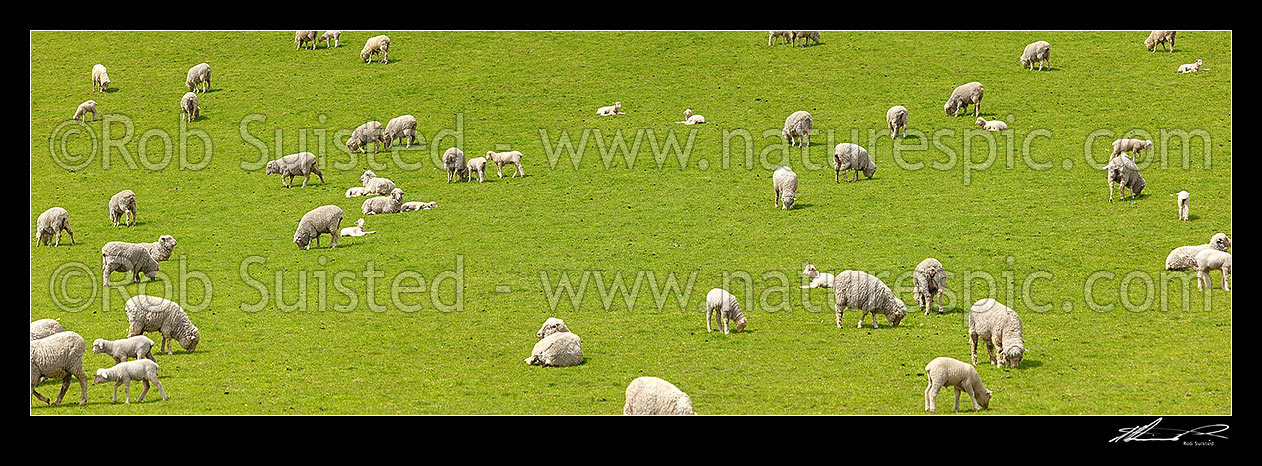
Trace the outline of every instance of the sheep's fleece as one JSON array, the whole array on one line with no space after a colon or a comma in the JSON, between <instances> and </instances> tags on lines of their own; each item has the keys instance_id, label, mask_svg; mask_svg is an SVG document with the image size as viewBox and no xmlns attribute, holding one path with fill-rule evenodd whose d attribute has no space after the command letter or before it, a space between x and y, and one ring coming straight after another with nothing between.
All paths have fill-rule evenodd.
<instances>
[{"instance_id":1,"label":"sheep's fleece","mask_svg":"<svg viewBox=\"0 0 1262 466\"><path fill-rule=\"evenodd\" d=\"M692 415L696 414L693 408L691 398L685 393L669 382L657 377L644 376L633 380L626 389L624 409L624 415Z\"/></svg>"}]
</instances>

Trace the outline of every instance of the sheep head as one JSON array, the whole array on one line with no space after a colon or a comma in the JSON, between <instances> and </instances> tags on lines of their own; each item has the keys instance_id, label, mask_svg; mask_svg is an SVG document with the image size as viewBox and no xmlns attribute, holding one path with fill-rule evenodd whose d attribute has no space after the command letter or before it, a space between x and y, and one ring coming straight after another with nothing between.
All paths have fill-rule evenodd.
<instances>
[{"instance_id":1,"label":"sheep head","mask_svg":"<svg viewBox=\"0 0 1262 466\"><path fill-rule=\"evenodd\" d=\"M891 326L897 326L907 314L906 306L900 299L893 297L894 308L888 313L886 315L887 320Z\"/></svg>"},{"instance_id":2,"label":"sheep head","mask_svg":"<svg viewBox=\"0 0 1262 466\"><path fill-rule=\"evenodd\" d=\"M109 374L105 368L100 368L95 371L93 383L98 384L109 381Z\"/></svg>"},{"instance_id":3,"label":"sheep head","mask_svg":"<svg viewBox=\"0 0 1262 466\"><path fill-rule=\"evenodd\" d=\"M811 264L807 264L802 274L809 278L815 278L819 276L819 272L816 267Z\"/></svg>"},{"instance_id":4,"label":"sheep head","mask_svg":"<svg viewBox=\"0 0 1262 466\"><path fill-rule=\"evenodd\" d=\"M366 185L368 181L376 177L375 173L370 170L363 172L360 178L361 179L361 183Z\"/></svg>"},{"instance_id":5,"label":"sheep head","mask_svg":"<svg viewBox=\"0 0 1262 466\"><path fill-rule=\"evenodd\" d=\"M560 333L569 332L569 330L564 323L562 319L552 318L548 318L537 333L536 336L541 339L555 333Z\"/></svg>"},{"instance_id":6,"label":"sheep head","mask_svg":"<svg viewBox=\"0 0 1262 466\"><path fill-rule=\"evenodd\" d=\"M297 245L299 249L308 249L312 238L310 236L307 232L300 232L295 233L293 241Z\"/></svg>"},{"instance_id":7,"label":"sheep head","mask_svg":"<svg viewBox=\"0 0 1262 466\"><path fill-rule=\"evenodd\" d=\"M1019 366L1026 350L1023 346L1009 346L1000 353L1000 365L1014 368Z\"/></svg>"},{"instance_id":8,"label":"sheep head","mask_svg":"<svg viewBox=\"0 0 1262 466\"><path fill-rule=\"evenodd\" d=\"M988 409L989 402L991 398L992 391L984 388L979 391L975 393L977 403L984 409Z\"/></svg>"},{"instance_id":9,"label":"sheep head","mask_svg":"<svg viewBox=\"0 0 1262 466\"><path fill-rule=\"evenodd\" d=\"M194 352L196 347L200 340L200 332L194 325L184 337L178 340L180 346L190 353Z\"/></svg>"},{"instance_id":10,"label":"sheep head","mask_svg":"<svg viewBox=\"0 0 1262 466\"><path fill-rule=\"evenodd\" d=\"M97 339L93 342L92 349L93 354L99 354L104 352L104 344L106 340L102 339Z\"/></svg>"},{"instance_id":11,"label":"sheep head","mask_svg":"<svg viewBox=\"0 0 1262 466\"><path fill-rule=\"evenodd\" d=\"M279 163L279 162L274 160L267 162L265 174L269 175L273 174L277 174L281 173Z\"/></svg>"},{"instance_id":12,"label":"sheep head","mask_svg":"<svg viewBox=\"0 0 1262 466\"><path fill-rule=\"evenodd\" d=\"M1226 235L1221 233L1216 233L1211 239L1210 243L1212 248L1218 250L1226 252L1231 246L1231 241Z\"/></svg>"}]
</instances>

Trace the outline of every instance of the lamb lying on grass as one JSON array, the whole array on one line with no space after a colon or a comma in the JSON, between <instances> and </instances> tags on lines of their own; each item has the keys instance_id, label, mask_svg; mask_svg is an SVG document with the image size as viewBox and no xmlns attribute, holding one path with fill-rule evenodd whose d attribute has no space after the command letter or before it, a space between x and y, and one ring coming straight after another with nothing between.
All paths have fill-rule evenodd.
<instances>
[{"instance_id":1,"label":"lamb lying on grass","mask_svg":"<svg viewBox=\"0 0 1262 466\"><path fill-rule=\"evenodd\" d=\"M807 264L802 274L812 280L808 285L801 286L802 289L815 288L831 288L835 278L833 274L827 273L822 273L817 270L815 266Z\"/></svg>"},{"instance_id":2,"label":"lamb lying on grass","mask_svg":"<svg viewBox=\"0 0 1262 466\"><path fill-rule=\"evenodd\" d=\"M660 378L647 376L634 379L627 387L625 396L624 415L692 415L696 414L693 408L691 398L672 384Z\"/></svg>"},{"instance_id":3,"label":"lamb lying on grass","mask_svg":"<svg viewBox=\"0 0 1262 466\"><path fill-rule=\"evenodd\" d=\"M925 391L925 410L932 413L936 413L936 397L943 386L955 386L955 400L953 408L955 412L959 412L959 399L961 392L967 392L973 404L975 412L988 407L992 392L984 387L976 370L972 365L947 357L939 357L931 361L925 368L928 381L928 385Z\"/></svg>"},{"instance_id":4,"label":"lamb lying on grass","mask_svg":"<svg viewBox=\"0 0 1262 466\"><path fill-rule=\"evenodd\" d=\"M686 109L684 112L685 116L685 120L683 121L675 122L678 123L688 125L701 124L705 123L705 118L700 115L694 115L690 109Z\"/></svg>"},{"instance_id":5,"label":"lamb lying on grass","mask_svg":"<svg viewBox=\"0 0 1262 466\"><path fill-rule=\"evenodd\" d=\"M1005 122L997 120L988 121L981 117L977 117L976 123L983 129L987 131L1000 131L1008 129L1008 127Z\"/></svg>"},{"instance_id":6,"label":"lamb lying on grass","mask_svg":"<svg viewBox=\"0 0 1262 466\"><path fill-rule=\"evenodd\" d=\"M544 367L565 367L578 365L582 363L584 359L581 346L581 339L575 334L571 332L557 332L544 337L534 346L531 356L525 359L525 363L529 365L540 365Z\"/></svg>"},{"instance_id":7,"label":"lamb lying on grass","mask_svg":"<svg viewBox=\"0 0 1262 466\"><path fill-rule=\"evenodd\" d=\"M371 192L367 187L359 186L361 187L354 187L348 188L345 194L345 197L355 197L366 196L371 195L376 193Z\"/></svg>"},{"instance_id":8,"label":"lamb lying on grass","mask_svg":"<svg viewBox=\"0 0 1262 466\"><path fill-rule=\"evenodd\" d=\"M621 102L616 102L611 106L600 107L597 112L598 116L610 116L620 114L625 114L625 112L620 111L621 107Z\"/></svg>"},{"instance_id":9,"label":"lamb lying on grass","mask_svg":"<svg viewBox=\"0 0 1262 466\"><path fill-rule=\"evenodd\" d=\"M164 402L168 399L158 378L158 364L148 359L141 359L134 361L121 362L110 368L103 368L97 369L94 379L94 384L109 382L114 382L112 402L117 402L117 389L119 385L125 385L125 405L130 403L130 382L134 380L142 381L144 387L138 398L138 403L143 401L150 388L150 383L156 385Z\"/></svg>"},{"instance_id":10,"label":"lamb lying on grass","mask_svg":"<svg viewBox=\"0 0 1262 466\"><path fill-rule=\"evenodd\" d=\"M349 237L358 237L376 233L376 231L366 231L363 229L365 221L362 217L355 222L355 226L343 228L340 231L340 236Z\"/></svg>"},{"instance_id":11,"label":"lamb lying on grass","mask_svg":"<svg viewBox=\"0 0 1262 466\"><path fill-rule=\"evenodd\" d=\"M548 318L541 327L539 331L537 331L536 336L541 339L555 333L564 332L570 332L570 331L562 319L554 318Z\"/></svg>"},{"instance_id":12,"label":"lamb lying on grass","mask_svg":"<svg viewBox=\"0 0 1262 466\"><path fill-rule=\"evenodd\" d=\"M436 207L436 202L430 202L410 201L402 204L399 212L406 212L413 211L426 210L431 209Z\"/></svg>"},{"instance_id":13,"label":"lamb lying on grass","mask_svg":"<svg viewBox=\"0 0 1262 466\"><path fill-rule=\"evenodd\" d=\"M1197 59L1194 63L1190 64L1183 64L1178 68L1177 73L1189 73L1196 72L1204 70L1210 70L1207 68L1202 68L1203 63L1201 59Z\"/></svg>"}]
</instances>

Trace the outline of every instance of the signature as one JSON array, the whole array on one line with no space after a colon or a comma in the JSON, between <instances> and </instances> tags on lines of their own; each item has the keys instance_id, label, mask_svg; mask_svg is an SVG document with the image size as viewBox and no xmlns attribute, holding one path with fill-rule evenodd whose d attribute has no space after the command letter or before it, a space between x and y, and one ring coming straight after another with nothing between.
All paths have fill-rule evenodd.
<instances>
[{"instance_id":1,"label":"signature","mask_svg":"<svg viewBox=\"0 0 1262 466\"><path fill-rule=\"evenodd\" d=\"M1159 418L1146 425L1118 429L1122 434L1113 438L1108 442L1155 441L1179 441L1185 436L1202 436L1226 439L1227 437L1218 434L1230 428L1225 424L1213 424L1186 430L1156 427L1164 418ZM1158 433L1173 436L1167 437L1158 437Z\"/></svg>"}]
</instances>

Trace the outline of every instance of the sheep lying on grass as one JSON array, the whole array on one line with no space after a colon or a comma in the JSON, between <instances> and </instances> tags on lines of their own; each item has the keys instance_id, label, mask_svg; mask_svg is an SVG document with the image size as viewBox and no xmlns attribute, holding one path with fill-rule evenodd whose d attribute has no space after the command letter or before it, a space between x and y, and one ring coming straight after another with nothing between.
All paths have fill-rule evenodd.
<instances>
[{"instance_id":1,"label":"sheep lying on grass","mask_svg":"<svg viewBox=\"0 0 1262 466\"><path fill-rule=\"evenodd\" d=\"M798 178L795 172L788 166L782 166L773 173L773 186L775 194L774 205L785 210L792 209L796 198L796 192L798 185Z\"/></svg>"},{"instance_id":2,"label":"sheep lying on grass","mask_svg":"<svg viewBox=\"0 0 1262 466\"><path fill-rule=\"evenodd\" d=\"M565 367L578 365L582 363L584 359L581 346L581 339L575 334L571 332L559 332L548 335L535 344L530 357L525 359L525 363L529 365L540 365L546 367Z\"/></svg>"},{"instance_id":3,"label":"sheep lying on grass","mask_svg":"<svg viewBox=\"0 0 1262 466\"><path fill-rule=\"evenodd\" d=\"M120 221L127 217L126 224L129 227L133 225L136 219L137 209L136 196L134 192L130 190L123 190L112 196L107 206L110 219L113 225L118 228Z\"/></svg>"},{"instance_id":4,"label":"sheep lying on grass","mask_svg":"<svg viewBox=\"0 0 1262 466\"><path fill-rule=\"evenodd\" d=\"M1183 221L1187 221L1188 219L1190 203L1190 194L1186 191L1180 191L1176 196L1179 220Z\"/></svg>"},{"instance_id":5,"label":"sheep lying on grass","mask_svg":"<svg viewBox=\"0 0 1262 466\"><path fill-rule=\"evenodd\" d=\"M384 35L378 35L367 40L364 47L361 51L361 60L365 63L370 63L374 55L380 55L380 63L385 64L389 62L387 57L390 45L390 39Z\"/></svg>"},{"instance_id":6,"label":"sheep lying on grass","mask_svg":"<svg viewBox=\"0 0 1262 466\"><path fill-rule=\"evenodd\" d=\"M101 249L102 257L102 266L103 286L109 287L109 274L113 272L133 272L133 283L139 282L142 274L151 280L156 279L156 274L160 269L158 264L145 245L115 241L106 243Z\"/></svg>"},{"instance_id":7,"label":"sheep lying on grass","mask_svg":"<svg viewBox=\"0 0 1262 466\"><path fill-rule=\"evenodd\" d=\"M678 123L688 125L701 124L705 123L705 118L700 115L694 115L690 109L687 109L684 111L685 119L684 121L675 122Z\"/></svg>"},{"instance_id":8,"label":"sheep lying on grass","mask_svg":"<svg viewBox=\"0 0 1262 466\"><path fill-rule=\"evenodd\" d=\"M388 196L368 198L364 201L361 207L361 214L366 215L396 213L400 213L403 202L403 190L396 188Z\"/></svg>"},{"instance_id":9,"label":"sheep lying on grass","mask_svg":"<svg viewBox=\"0 0 1262 466\"><path fill-rule=\"evenodd\" d=\"M64 208L58 207L53 207L42 213L37 219L36 229L35 234L36 246L47 245L51 242L54 247L59 245L61 234L63 230L70 235L70 239L72 246L74 243L74 235L68 223L69 214Z\"/></svg>"},{"instance_id":10,"label":"sheep lying on grass","mask_svg":"<svg viewBox=\"0 0 1262 466\"><path fill-rule=\"evenodd\" d=\"M1201 59L1197 59L1194 63L1190 64L1184 64L1179 67L1176 73L1189 73L1196 72L1204 70L1210 70L1207 68L1202 68L1203 62Z\"/></svg>"},{"instance_id":11,"label":"sheep lying on grass","mask_svg":"<svg viewBox=\"0 0 1262 466\"><path fill-rule=\"evenodd\" d=\"M812 132L813 120L812 116L807 111L796 111L787 117L782 132L782 137L788 144L801 147L809 144L810 133Z\"/></svg>"},{"instance_id":12,"label":"sheep lying on grass","mask_svg":"<svg viewBox=\"0 0 1262 466\"><path fill-rule=\"evenodd\" d=\"M175 302L159 297L144 295L137 295L126 301L125 307L128 323L128 337L136 337L146 332L159 331L162 337L160 351L166 351L168 355L172 355L174 346L168 342L173 341L190 353L194 352L200 340L200 332L182 308Z\"/></svg>"},{"instance_id":13,"label":"sheep lying on grass","mask_svg":"<svg viewBox=\"0 0 1262 466\"><path fill-rule=\"evenodd\" d=\"M844 310L851 307L859 309L862 313L856 328L862 328L863 321L869 313L872 314L873 328L878 328L875 315L883 314L891 325L896 327L907 314L905 304L895 296L891 289L876 276L860 271L847 270L836 275L833 284L835 299L836 325L841 329Z\"/></svg>"},{"instance_id":14,"label":"sheep lying on grass","mask_svg":"<svg viewBox=\"0 0 1262 466\"><path fill-rule=\"evenodd\" d=\"M72 331L64 331L46 337L30 341L30 370L31 394L41 401L53 405L60 404L70 385L72 376L79 380L81 388L81 400L78 405L85 405L87 400L86 383L86 374L83 370L83 357L86 346L82 336ZM34 389L44 379L51 380L62 379L62 387L55 401L51 401Z\"/></svg>"},{"instance_id":15,"label":"sheep lying on grass","mask_svg":"<svg viewBox=\"0 0 1262 466\"><path fill-rule=\"evenodd\" d=\"M658 377L645 376L634 379L627 387L625 396L624 415L692 415L696 414L693 408L691 398L685 393L672 384Z\"/></svg>"},{"instance_id":16,"label":"sheep lying on grass","mask_svg":"<svg viewBox=\"0 0 1262 466\"><path fill-rule=\"evenodd\" d=\"M402 204L400 208L400 212L406 212L424 210L432 209L436 207L436 202L430 202L410 201Z\"/></svg>"},{"instance_id":17,"label":"sheep lying on grass","mask_svg":"<svg viewBox=\"0 0 1262 466\"><path fill-rule=\"evenodd\" d=\"M154 343L151 339L143 335L138 335L129 338L113 341L102 339L96 339L93 344L92 351L95 354L105 354L113 358L117 364L126 361L130 358L156 360L152 353L151 349Z\"/></svg>"},{"instance_id":18,"label":"sheep lying on grass","mask_svg":"<svg viewBox=\"0 0 1262 466\"><path fill-rule=\"evenodd\" d=\"M317 38L316 42L324 41L326 44L326 48L330 48L331 44L336 47L340 47L340 39L341 31L326 31Z\"/></svg>"},{"instance_id":19,"label":"sheep lying on grass","mask_svg":"<svg viewBox=\"0 0 1262 466\"><path fill-rule=\"evenodd\" d=\"M95 121L97 118L97 103L93 100L88 100L79 105L71 119L82 122L86 121L86 114L90 112L93 116L91 121Z\"/></svg>"},{"instance_id":20,"label":"sheep lying on grass","mask_svg":"<svg viewBox=\"0 0 1262 466\"><path fill-rule=\"evenodd\" d=\"M448 177L448 183L455 181L459 181L462 176L468 177L468 173L465 156L462 150L453 146L445 151L442 158Z\"/></svg>"},{"instance_id":21,"label":"sheep lying on grass","mask_svg":"<svg viewBox=\"0 0 1262 466\"><path fill-rule=\"evenodd\" d=\"M971 307L969 317L969 335L971 350L972 364L977 365L977 345L980 340L987 345L990 362L998 367L1018 367L1026 350L1023 339L1021 319L1016 312L992 299L987 298L978 301Z\"/></svg>"},{"instance_id":22,"label":"sheep lying on grass","mask_svg":"<svg viewBox=\"0 0 1262 466\"><path fill-rule=\"evenodd\" d=\"M1169 43L1169 52L1173 52L1175 35L1177 31L1152 31L1149 36L1145 39L1144 44L1146 48L1152 52L1156 52L1156 46L1160 44L1164 50L1166 49L1165 44Z\"/></svg>"},{"instance_id":23,"label":"sheep lying on grass","mask_svg":"<svg viewBox=\"0 0 1262 466\"><path fill-rule=\"evenodd\" d=\"M743 314L736 298L730 292L716 287L707 293L705 306L706 310L707 332L712 331L710 324L712 315L716 326L722 330L725 335L729 333L728 321L734 322L736 332L741 332L747 326L747 319Z\"/></svg>"},{"instance_id":24,"label":"sheep lying on grass","mask_svg":"<svg viewBox=\"0 0 1262 466\"><path fill-rule=\"evenodd\" d=\"M1210 242L1205 244L1192 246L1184 246L1176 248L1170 253L1166 259L1165 264L1167 270L1192 270L1196 268L1196 262L1195 258L1198 253L1206 249L1213 249L1226 252L1231 246L1231 241L1224 233L1217 233L1212 236Z\"/></svg>"},{"instance_id":25,"label":"sheep lying on grass","mask_svg":"<svg viewBox=\"0 0 1262 466\"><path fill-rule=\"evenodd\" d=\"M802 289L813 288L831 288L835 278L833 274L819 272L812 264L807 264L802 274L812 280L808 285L801 286Z\"/></svg>"},{"instance_id":26,"label":"sheep lying on grass","mask_svg":"<svg viewBox=\"0 0 1262 466\"><path fill-rule=\"evenodd\" d=\"M1039 71L1042 71L1045 63L1050 71L1050 44L1045 41L1037 41L1026 46L1022 55L1019 60L1023 68L1027 68L1033 71L1036 61L1039 65Z\"/></svg>"},{"instance_id":27,"label":"sheep lying on grass","mask_svg":"<svg viewBox=\"0 0 1262 466\"><path fill-rule=\"evenodd\" d=\"M279 159L270 161L266 164L265 175L277 174L281 175L283 186L291 189L293 179L297 176L304 176L304 180L301 186L305 187L312 173L317 174L322 184L325 183L322 173L318 167L318 158L310 152L301 152L294 154L286 155Z\"/></svg>"},{"instance_id":28,"label":"sheep lying on grass","mask_svg":"<svg viewBox=\"0 0 1262 466\"><path fill-rule=\"evenodd\" d=\"M345 194L345 197L353 197L366 196L374 194L366 187L360 186L358 187L354 187L348 188Z\"/></svg>"},{"instance_id":29,"label":"sheep lying on grass","mask_svg":"<svg viewBox=\"0 0 1262 466\"><path fill-rule=\"evenodd\" d=\"M622 102L616 102L610 106L600 107L597 112L598 116L610 116L620 114L624 114L626 113L621 111Z\"/></svg>"},{"instance_id":30,"label":"sheep lying on grass","mask_svg":"<svg viewBox=\"0 0 1262 466\"><path fill-rule=\"evenodd\" d=\"M94 92L98 91L104 93L108 88L111 82L106 69L102 64L95 64L92 70L92 74L93 90Z\"/></svg>"},{"instance_id":31,"label":"sheep lying on grass","mask_svg":"<svg viewBox=\"0 0 1262 466\"><path fill-rule=\"evenodd\" d=\"M913 295L924 314L929 315L935 296L938 298L938 314L943 313L942 296L945 289L945 274L942 264L934 258L926 258L914 268L913 279L914 284Z\"/></svg>"},{"instance_id":32,"label":"sheep lying on grass","mask_svg":"<svg viewBox=\"0 0 1262 466\"><path fill-rule=\"evenodd\" d=\"M908 110L903 106L897 105L890 108L887 112L886 118L891 134L891 138L897 137L901 128L902 138L906 139L906 129L908 122Z\"/></svg>"},{"instance_id":33,"label":"sheep lying on grass","mask_svg":"<svg viewBox=\"0 0 1262 466\"><path fill-rule=\"evenodd\" d=\"M186 86L190 92L206 92L210 90L211 70L208 63L202 63L192 67L188 72L186 79Z\"/></svg>"},{"instance_id":34,"label":"sheep lying on grass","mask_svg":"<svg viewBox=\"0 0 1262 466\"><path fill-rule=\"evenodd\" d=\"M356 221L352 227L348 227L340 229L340 236L349 237L358 237L376 233L376 231L364 231L365 220L361 218Z\"/></svg>"},{"instance_id":35,"label":"sheep lying on grass","mask_svg":"<svg viewBox=\"0 0 1262 466\"><path fill-rule=\"evenodd\" d=\"M112 402L117 402L117 389L119 385L125 385L125 405L130 403L130 382L134 380L142 381L144 387L138 398L138 403L143 401L150 388L150 382L157 387L163 400L168 400L165 392L158 378L158 363L147 359L139 359L141 360L121 362L110 368L103 368L97 369L94 379L94 384L109 382L114 382Z\"/></svg>"},{"instance_id":36,"label":"sheep lying on grass","mask_svg":"<svg viewBox=\"0 0 1262 466\"><path fill-rule=\"evenodd\" d=\"M319 248L319 236L326 233L332 237L330 249L337 247L340 227L340 223L343 217L343 212L340 207L333 205L326 205L311 210L302 217L293 238L294 243L301 249L308 250L313 239Z\"/></svg>"},{"instance_id":37,"label":"sheep lying on grass","mask_svg":"<svg viewBox=\"0 0 1262 466\"><path fill-rule=\"evenodd\" d=\"M975 410L987 409L993 392L984 387L976 370L973 366L949 357L939 357L931 361L925 368L928 381L928 386L925 391L925 410L932 413L936 413L936 397L943 386L955 386L955 400L953 408L955 412L959 412L959 400L961 392L967 392Z\"/></svg>"},{"instance_id":38,"label":"sheep lying on grass","mask_svg":"<svg viewBox=\"0 0 1262 466\"><path fill-rule=\"evenodd\" d=\"M1214 249L1206 249L1201 251L1195 256L1196 268L1198 275L1198 290L1208 289L1212 289L1212 284L1210 281L1210 271L1215 270L1220 270L1222 277L1222 289L1225 291L1230 291L1228 284L1228 277L1231 273L1232 265L1232 259L1230 253L1225 252Z\"/></svg>"},{"instance_id":39,"label":"sheep lying on grass","mask_svg":"<svg viewBox=\"0 0 1262 466\"><path fill-rule=\"evenodd\" d=\"M41 319L30 323L30 340L36 340L58 333L63 332L64 330L58 321L53 319Z\"/></svg>"},{"instance_id":40,"label":"sheep lying on grass","mask_svg":"<svg viewBox=\"0 0 1262 466\"><path fill-rule=\"evenodd\" d=\"M309 42L311 43L311 50L316 49L317 39L317 31L295 31L294 43L297 44L296 51L302 48L304 43Z\"/></svg>"},{"instance_id":41,"label":"sheep lying on grass","mask_svg":"<svg viewBox=\"0 0 1262 466\"><path fill-rule=\"evenodd\" d=\"M554 318L548 318L541 327L536 336L541 339L555 333L564 332L570 332L570 331L562 319Z\"/></svg>"},{"instance_id":42,"label":"sheep lying on grass","mask_svg":"<svg viewBox=\"0 0 1262 466\"><path fill-rule=\"evenodd\" d=\"M502 166L511 164L516 166L516 170L511 177L521 176L524 177L524 170L521 163L523 153L515 151L501 152L488 151L486 155L486 159L496 164L498 177L502 178Z\"/></svg>"},{"instance_id":43,"label":"sheep lying on grass","mask_svg":"<svg viewBox=\"0 0 1262 466\"><path fill-rule=\"evenodd\" d=\"M1000 131L1008 129L1008 127L1005 122L998 120L994 120L988 121L981 117L977 117L976 123L986 131Z\"/></svg>"},{"instance_id":44,"label":"sheep lying on grass","mask_svg":"<svg viewBox=\"0 0 1262 466\"><path fill-rule=\"evenodd\" d=\"M863 147L850 143L840 143L834 148L833 155L833 163L835 170L835 182L840 183L840 173L844 172L847 173L846 181L849 182L853 181L849 178L849 170L854 170L854 181L859 180L859 173L862 172L866 178L871 179L877 169L876 165L871 159L867 151Z\"/></svg>"},{"instance_id":45,"label":"sheep lying on grass","mask_svg":"<svg viewBox=\"0 0 1262 466\"><path fill-rule=\"evenodd\" d=\"M397 187L390 179L378 177L370 170L366 170L361 176L361 182L366 189L368 194L373 194L388 195Z\"/></svg>"},{"instance_id":46,"label":"sheep lying on grass","mask_svg":"<svg viewBox=\"0 0 1262 466\"><path fill-rule=\"evenodd\" d=\"M1109 185L1110 193L1109 200L1113 203L1113 197L1114 183L1117 183L1121 189L1122 201L1126 200L1125 193L1128 188L1131 192L1133 200L1141 193L1146 185L1146 182L1140 173L1138 168L1130 158L1125 155L1121 155L1117 157L1112 158L1104 168Z\"/></svg>"},{"instance_id":47,"label":"sheep lying on grass","mask_svg":"<svg viewBox=\"0 0 1262 466\"><path fill-rule=\"evenodd\" d=\"M980 103L984 95L984 86L980 83L975 81L956 87L944 106L945 113L950 116L958 116L961 109L966 115L969 104L974 106L974 117L980 116Z\"/></svg>"}]
</instances>

